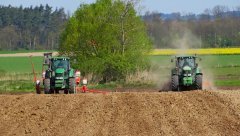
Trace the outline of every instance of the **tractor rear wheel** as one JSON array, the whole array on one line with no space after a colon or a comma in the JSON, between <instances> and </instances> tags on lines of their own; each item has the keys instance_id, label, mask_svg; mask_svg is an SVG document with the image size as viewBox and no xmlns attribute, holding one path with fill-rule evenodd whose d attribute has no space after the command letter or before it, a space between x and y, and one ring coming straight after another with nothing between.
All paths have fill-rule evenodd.
<instances>
[{"instance_id":1,"label":"tractor rear wheel","mask_svg":"<svg viewBox=\"0 0 240 136\"><path fill-rule=\"evenodd\" d=\"M198 90L202 90L202 75L196 75L196 89Z\"/></svg>"},{"instance_id":2,"label":"tractor rear wheel","mask_svg":"<svg viewBox=\"0 0 240 136\"><path fill-rule=\"evenodd\" d=\"M69 93L71 94L75 93L75 78L69 78Z\"/></svg>"},{"instance_id":3,"label":"tractor rear wheel","mask_svg":"<svg viewBox=\"0 0 240 136\"><path fill-rule=\"evenodd\" d=\"M59 94L59 90L57 89L55 89L55 94Z\"/></svg>"},{"instance_id":4,"label":"tractor rear wheel","mask_svg":"<svg viewBox=\"0 0 240 136\"><path fill-rule=\"evenodd\" d=\"M64 94L68 94L68 89L65 89L64 92Z\"/></svg>"},{"instance_id":5,"label":"tractor rear wheel","mask_svg":"<svg viewBox=\"0 0 240 136\"><path fill-rule=\"evenodd\" d=\"M172 82L171 83L172 91L179 91L179 79L177 75L172 75Z\"/></svg>"},{"instance_id":6,"label":"tractor rear wheel","mask_svg":"<svg viewBox=\"0 0 240 136\"><path fill-rule=\"evenodd\" d=\"M41 94L40 84L36 84L35 86L36 92L37 94Z\"/></svg>"},{"instance_id":7,"label":"tractor rear wheel","mask_svg":"<svg viewBox=\"0 0 240 136\"><path fill-rule=\"evenodd\" d=\"M50 86L50 79L44 79L44 93L46 94L50 94L51 93Z\"/></svg>"}]
</instances>

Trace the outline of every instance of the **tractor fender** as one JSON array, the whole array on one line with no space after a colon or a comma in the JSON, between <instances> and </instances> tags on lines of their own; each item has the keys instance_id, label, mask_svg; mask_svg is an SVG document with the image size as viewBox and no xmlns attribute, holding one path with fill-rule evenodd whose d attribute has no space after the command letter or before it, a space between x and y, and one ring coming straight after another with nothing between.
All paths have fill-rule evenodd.
<instances>
[{"instance_id":1,"label":"tractor fender","mask_svg":"<svg viewBox=\"0 0 240 136\"><path fill-rule=\"evenodd\" d=\"M200 68L196 68L196 75L203 75Z\"/></svg>"},{"instance_id":2,"label":"tractor fender","mask_svg":"<svg viewBox=\"0 0 240 136\"><path fill-rule=\"evenodd\" d=\"M171 75L178 75L178 73L176 69L172 69Z\"/></svg>"},{"instance_id":3,"label":"tractor fender","mask_svg":"<svg viewBox=\"0 0 240 136\"><path fill-rule=\"evenodd\" d=\"M50 70L46 70L45 73L45 77L43 78L51 78L51 71Z\"/></svg>"},{"instance_id":4,"label":"tractor fender","mask_svg":"<svg viewBox=\"0 0 240 136\"><path fill-rule=\"evenodd\" d=\"M69 77L75 77L75 74L73 73L75 73L74 70L75 69L70 69L69 72Z\"/></svg>"}]
</instances>

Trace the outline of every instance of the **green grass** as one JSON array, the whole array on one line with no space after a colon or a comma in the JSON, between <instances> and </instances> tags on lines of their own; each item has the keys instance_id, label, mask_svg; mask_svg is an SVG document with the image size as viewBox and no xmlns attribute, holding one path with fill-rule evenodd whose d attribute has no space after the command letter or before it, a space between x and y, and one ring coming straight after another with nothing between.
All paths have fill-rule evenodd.
<instances>
[{"instance_id":1,"label":"green grass","mask_svg":"<svg viewBox=\"0 0 240 136\"><path fill-rule=\"evenodd\" d=\"M111 83L101 84L92 84L88 85L88 88L91 89L107 89L112 90L116 88L117 88L118 84L114 82L109 82Z\"/></svg>"},{"instance_id":2,"label":"green grass","mask_svg":"<svg viewBox=\"0 0 240 136\"><path fill-rule=\"evenodd\" d=\"M213 72L216 71L215 73L218 74L225 73L240 74L240 55L211 55L213 56L207 55L209 56L199 56L203 59L201 60L199 65L203 68L210 69L214 69ZM29 57L0 57L0 71L11 72L19 73L28 72L32 72L32 68ZM150 56L149 58L153 64L157 64L160 68L164 68L168 67L170 68L174 66L174 63L171 63L171 56ZM42 66L42 61L43 57L32 57L35 68L37 72L41 72Z\"/></svg>"},{"instance_id":3,"label":"green grass","mask_svg":"<svg viewBox=\"0 0 240 136\"><path fill-rule=\"evenodd\" d=\"M224 73L231 71L229 72L233 72L234 75L238 73L234 73L234 70L235 72L239 71L240 65L240 55L209 55L207 56L201 56L202 60L200 63L200 66L203 68L208 68L206 69L213 68L219 68L223 71L221 72ZM221 68L222 68L224 69L222 69Z\"/></svg>"},{"instance_id":4,"label":"green grass","mask_svg":"<svg viewBox=\"0 0 240 136\"><path fill-rule=\"evenodd\" d=\"M240 78L240 67L227 67L213 68L209 67L211 68L204 67L209 71L210 71L212 75L219 76L239 76Z\"/></svg>"},{"instance_id":5,"label":"green grass","mask_svg":"<svg viewBox=\"0 0 240 136\"><path fill-rule=\"evenodd\" d=\"M225 86L233 87L234 86L235 87L240 86L240 80L216 80L215 83L215 85L219 87L223 86L227 87Z\"/></svg>"},{"instance_id":6,"label":"green grass","mask_svg":"<svg viewBox=\"0 0 240 136\"><path fill-rule=\"evenodd\" d=\"M32 68L29 57L0 57L0 93L11 92L34 92L33 77L32 72ZM209 76L214 78L214 82L216 86L240 86L240 55L209 55L205 56L200 56L202 59L199 64L203 71L205 76ZM174 63L171 63L172 56L149 56L150 59L153 65L153 69L155 69L157 74L161 75L160 78L166 78L170 77L170 70L174 67ZM130 87L135 87L148 86L152 87L152 85L148 84L145 85L141 83L132 83L126 84L110 83L108 84L101 84L89 86L89 88L100 89L113 89L119 86ZM38 73L38 77L42 76L41 75L42 63L42 57L33 57L32 59L34 64L36 73ZM161 82L161 79L158 80Z\"/></svg>"},{"instance_id":7,"label":"green grass","mask_svg":"<svg viewBox=\"0 0 240 136\"><path fill-rule=\"evenodd\" d=\"M32 65L31 65L29 57L0 57L0 93L8 93L27 92L35 92L34 87L32 69ZM37 74L39 78L40 76L41 71L42 67L42 57L33 57L32 60L35 67L35 71Z\"/></svg>"},{"instance_id":8,"label":"green grass","mask_svg":"<svg viewBox=\"0 0 240 136\"><path fill-rule=\"evenodd\" d=\"M20 93L29 92L35 92L34 87L34 83L32 81L28 80L20 80L16 81L12 80L9 80L5 81L0 81L0 94L3 93L15 93L22 92Z\"/></svg>"},{"instance_id":9,"label":"green grass","mask_svg":"<svg viewBox=\"0 0 240 136\"><path fill-rule=\"evenodd\" d=\"M32 73L10 73L0 72L0 93L9 93L26 92L33 92L35 91L34 86L33 77Z\"/></svg>"},{"instance_id":10,"label":"green grass","mask_svg":"<svg viewBox=\"0 0 240 136\"><path fill-rule=\"evenodd\" d=\"M9 73L7 72L22 73L27 73L32 72L32 67L31 62L29 57L0 57L0 71ZM35 67L35 71L37 72L41 72L42 66L43 57L32 57L32 60Z\"/></svg>"}]
</instances>

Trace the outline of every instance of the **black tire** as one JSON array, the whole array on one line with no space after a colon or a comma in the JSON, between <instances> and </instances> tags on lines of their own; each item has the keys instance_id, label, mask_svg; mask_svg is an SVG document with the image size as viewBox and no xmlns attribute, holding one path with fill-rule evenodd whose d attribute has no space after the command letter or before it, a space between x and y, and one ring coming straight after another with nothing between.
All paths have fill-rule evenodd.
<instances>
[{"instance_id":1,"label":"black tire","mask_svg":"<svg viewBox=\"0 0 240 136\"><path fill-rule=\"evenodd\" d=\"M177 75L172 75L172 80L171 85L172 91L179 91L179 79Z\"/></svg>"},{"instance_id":2,"label":"black tire","mask_svg":"<svg viewBox=\"0 0 240 136\"><path fill-rule=\"evenodd\" d=\"M44 79L44 93L46 94L50 94L51 93L50 86L50 79Z\"/></svg>"},{"instance_id":3,"label":"black tire","mask_svg":"<svg viewBox=\"0 0 240 136\"><path fill-rule=\"evenodd\" d=\"M71 94L75 93L75 78L69 78L69 93Z\"/></svg>"},{"instance_id":4,"label":"black tire","mask_svg":"<svg viewBox=\"0 0 240 136\"><path fill-rule=\"evenodd\" d=\"M68 89L65 89L64 92L64 94L68 94Z\"/></svg>"},{"instance_id":5,"label":"black tire","mask_svg":"<svg viewBox=\"0 0 240 136\"><path fill-rule=\"evenodd\" d=\"M59 94L59 90L57 89L55 89L55 94Z\"/></svg>"},{"instance_id":6,"label":"black tire","mask_svg":"<svg viewBox=\"0 0 240 136\"><path fill-rule=\"evenodd\" d=\"M198 90L202 90L202 75L196 75L196 89Z\"/></svg>"},{"instance_id":7,"label":"black tire","mask_svg":"<svg viewBox=\"0 0 240 136\"><path fill-rule=\"evenodd\" d=\"M36 91L37 94L41 94L40 83L39 85L37 84L35 85Z\"/></svg>"},{"instance_id":8,"label":"black tire","mask_svg":"<svg viewBox=\"0 0 240 136\"><path fill-rule=\"evenodd\" d=\"M37 94L41 94L41 90L37 89L36 88L36 92Z\"/></svg>"}]
</instances>

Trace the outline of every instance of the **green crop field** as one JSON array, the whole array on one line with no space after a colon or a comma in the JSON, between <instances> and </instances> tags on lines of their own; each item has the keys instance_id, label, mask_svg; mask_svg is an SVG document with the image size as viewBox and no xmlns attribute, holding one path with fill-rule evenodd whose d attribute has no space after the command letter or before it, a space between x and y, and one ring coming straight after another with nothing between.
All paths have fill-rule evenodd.
<instances>
[{"instance_id":1,"label":"green crop field","mask_svg":"<svg viewBox=\"0 0 240 136\"><path fill-rule=\"evenodd\" d=\"M32 67L31 62L29 57L0 57L0 64L1 62L0 69L0 93L23 92L33 92L34 90L33 76L32 71ZM33 65L34 63L36 73L37 73L38 77L40 77L41 70L42 68L42 57L32 57Z\"/></svg>"},{"instance_id":2,"label":"green crop field","mask_svg":"<svg viewBox=\"0 0 240 136\"><path fill-rule=\"evenodd\" d=\"M34 92L34 87L32 69L31 63L29 57L0 57L0 93L11 92ZM232 86L237 87L235 86L240 86L240 55L209 55L205 56L200 56L201 60L199 65L202 69L205 76L210 77L213 79L215 85L219 87L223 86L227 86L231 87ZM170 77L170 69L175 66L171 61L172 56L150 56L150 59L153 65L157 70L157 74L160 74L168 78ZM40 79L41 74L42 64L42 57L33 57L32 59L35 67L35 71Z\"/></svg>"},{"instance_id":3,"label":"green crop field","mask_svg":"<svg viewBox=\"0 0 240 136\"><path fill-rule=\"evenodd\" d=\"M210 55L206 56L200 56L202 60L201 60L199 65L203 68L210 69L208 68L215 69L218 71L211 71L214 73L219 74L223 74L230 73L235 74L235 75L239 73L240 74L238 69L240 69L240 55ZM1 63L0 67L0 71L5 72L25 73L33 72L32 71L32 69L29 57L0 57L0 63ZM150 56L150 60L154 63L152 64L158 64L160 68L161 67L172 67L173 65L171 62L171 56ZM42 57L33 57L32 59L35 66L36 71L41 72L42 61ZM222 69L219 71L216 69Z\"/></svg>"},{"instance_id":4,"label":"green crop field","mask_svg":"<svg viewBox=\"0 0 240 136\"><path fill-rule=\"evenodd\" d=\"M5 72L23 73L27 73L32 72L32 68L31 64L30 59L29 57L0 57L0 71ZM35 65L35 69L40 72L42 67L41 68L42 64L41 66L43 59L42 61L42 57L32 57L33 64Z\"/></svg>"}]
</instances>

